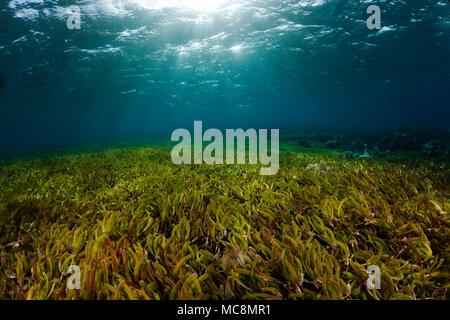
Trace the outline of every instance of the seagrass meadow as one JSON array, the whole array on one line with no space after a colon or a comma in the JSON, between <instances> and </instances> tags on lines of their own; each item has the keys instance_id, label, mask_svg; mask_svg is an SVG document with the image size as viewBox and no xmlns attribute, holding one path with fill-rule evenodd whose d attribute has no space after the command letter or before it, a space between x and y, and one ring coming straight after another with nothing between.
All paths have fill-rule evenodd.
<instances>
[{"instance_id":1,"label":"seagrass meadow","mask_svg":"<svg viewBox=\"0 0 450 320\"><path fill-rule=\"evenodd\" d=\"M170 147L155 146L106 149L20 159L0 165L0 299L449 299L449 221L450 200L448 160L351 159L333 151L284 147L280 153L280 170L276 176L260 176L257 166L176 166L170 161ZM381 268L381 290L371 290L366 287L367 269L372 264ZM67 269L72 264L81 268L81 290L72 290L67 287Z\"/></svg>"}]
</instances>

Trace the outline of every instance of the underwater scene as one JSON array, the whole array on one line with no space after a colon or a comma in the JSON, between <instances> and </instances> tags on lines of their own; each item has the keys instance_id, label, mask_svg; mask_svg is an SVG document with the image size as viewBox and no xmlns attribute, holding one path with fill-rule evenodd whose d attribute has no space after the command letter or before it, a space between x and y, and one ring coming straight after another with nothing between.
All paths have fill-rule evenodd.
<instances>
[{"instance_id":1,"label":"underwater scene","mask_svg":"<svg viewBox=\"0 0 450 320\"><path fill-rule=\"evenodd\" d=\"M2 0L0 4L0 300L286 300L449 300L450 281L450 38L450 2L445 0L85 0Z\"/></svg>"}]
</instances>

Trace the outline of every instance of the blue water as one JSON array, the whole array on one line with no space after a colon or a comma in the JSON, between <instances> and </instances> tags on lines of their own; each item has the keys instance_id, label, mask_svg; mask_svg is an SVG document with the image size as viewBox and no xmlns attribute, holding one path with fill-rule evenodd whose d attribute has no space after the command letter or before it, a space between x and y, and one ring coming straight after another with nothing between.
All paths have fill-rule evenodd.
<instances>
[{"instance_id":1,"label":"blue water","mask_svg":"<svg viewBox=\"0 0 450 320\"><path fill-rule=\"evenodd\" d=\"M6 155L93 143L109 143L158 137L169 138L172 130L182 127L191 128L194 120L202 120L206 127L233 128L272 128L320 131L334 129L356 131L394 128L399 125L450 128L450 3L446 1L400 1L250 0L196 1L104 0L64 1L22 0L2 0L0 10L0 154ZM366 7L374 3L382 9L381 30L368 30ZM66 25L69 5L79 5L81 12L81 30L69 30Z\"/></svg>"}]
</instances>

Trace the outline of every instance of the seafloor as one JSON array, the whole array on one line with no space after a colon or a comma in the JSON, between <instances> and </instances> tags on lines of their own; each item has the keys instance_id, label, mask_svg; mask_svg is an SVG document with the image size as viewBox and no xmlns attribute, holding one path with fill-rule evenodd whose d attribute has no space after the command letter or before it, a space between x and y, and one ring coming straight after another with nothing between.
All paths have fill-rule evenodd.
<instances>
[{"instance_id":1,"label":"seafloor","mask_svg":"<svg viewBox=\"0 0 450 320\"><path fill-rule=\"evenodd\" d=\"M174 166L170 159L170 148L166 146L115 148L21 159L3 163L0 168L0 299L331 299L448 299L449 275L449 176L448 161L430 158L416 159L409 157L361 157L318 148L299 146L295 143L282 145L280 171L276 176L261 176L256 166ZM71 264L81 267L81 291L67 288L67 269ZM381 290L367 289L367 266L376 265L381 268Z\"/></svg>"}]
</instances>

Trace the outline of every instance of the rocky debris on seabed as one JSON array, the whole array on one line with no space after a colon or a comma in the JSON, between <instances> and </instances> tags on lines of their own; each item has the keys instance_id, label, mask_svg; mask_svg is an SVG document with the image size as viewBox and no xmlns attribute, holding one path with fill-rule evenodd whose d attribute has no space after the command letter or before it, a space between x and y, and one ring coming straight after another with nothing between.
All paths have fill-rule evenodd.
<instances>
[{"instance_id":1,"label":"rocky debris on seabed","mask_svg":"<svg viewBox=\"0 0 450 320\"><path fill-rule=\"evenodd\" d=\"M421 146L421 152L426 155L431 157L435 157L439 155L442 152L441 147L439 141L435 140L433 140L426 143Z\"/></svg>"},{"instance_id":2,"label":"rocky debris on seabed","mask_svg":"<svg viewBox=\"0 0 450 320\"><path fill-rule=\"evenodd\" d=\"M369 153L366 149L362 154L359 153L355 153L351 151L346 151L342 153L342 155L350 159L357 159L355 160L362 159L371 159L375 158L371 155Z\"/></svg>"},{"instance_id":3,"label":"rocky debris on seabed","mask_svg":"<svg viewBox=\"0 0 450 320\"><path fill-rule=\"evenodd\" d=\"M307 170L309 170L320 173L324 173L330 171L331 169L327 166L325 162L321 161L319 163L311 164L308 165L306 169Z\"/></svg>"}]
</instances>

